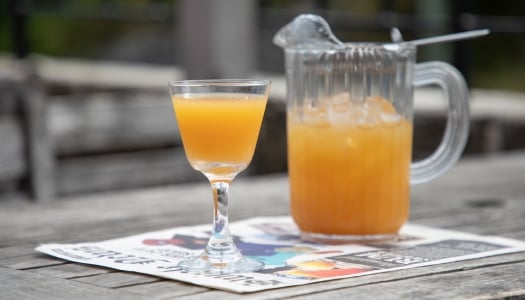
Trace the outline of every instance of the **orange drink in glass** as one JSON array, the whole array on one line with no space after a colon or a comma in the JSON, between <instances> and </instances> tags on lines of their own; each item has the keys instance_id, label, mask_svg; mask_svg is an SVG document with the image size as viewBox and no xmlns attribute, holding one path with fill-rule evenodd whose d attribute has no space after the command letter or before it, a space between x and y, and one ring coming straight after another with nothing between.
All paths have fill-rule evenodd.
<instances>
[{"instance_id":1,"label":"orange drink in glass","mask_svg":"<svg viewBox=\"0 0 525 300\"><path fill-rule=\"evenodd\" d=\"M263 95L237 94L224 94L206 94L176 95L172 97L173 107L175 111L186 155L191 165L196 169L202 172L238 173L247 167L253 156L268 96Z\"/></svg>"},{"instance_id":2,"label":"orange drink in glass","mask_svg":"<svg viewBox=\"0 0 525 300\"><path fill-rule=\"evenodd\" d=\"M243 256L235 244L229 230L228 213L229 187L235 176L248 166L253 156L265 109L271 83L266 80L193 80L170 82L170 95L187 159L193 168L203 173L208 179L212 188L214 204L213 224L209 241L201 254L190 259L181 261L178 266L184 270L200 273L221 274L256 271L265 267L262 262Z\"/></svg>"}]
</instances>

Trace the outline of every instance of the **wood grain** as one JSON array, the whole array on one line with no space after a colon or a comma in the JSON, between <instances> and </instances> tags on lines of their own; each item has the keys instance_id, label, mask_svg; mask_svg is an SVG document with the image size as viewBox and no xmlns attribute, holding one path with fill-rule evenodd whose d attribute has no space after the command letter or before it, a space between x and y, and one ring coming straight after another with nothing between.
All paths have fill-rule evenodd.
<instances>
[{"instance_id":1,"label":"wood grain","mask_svg":"<svg viewBox=\"0 0 525 300\"><path fill-rule=\"evenodd\" d=\"M35 273L21 271L0 267L0 299L46 300L65 299L91 299L95 300L110 299L127 299L132 300L145 298L139 295L105 288L64 279L57 278Z\"/></svg>"},{"instance_id":2,"label":"wood grain","mask_svg":"<svg viewBox=\"0 0 525 300\"><path fill-rule=\"evenodd\" d=\"M382 298L405 299L458 299L517 298L525 296L525 257L523 253L517 253L398 271L241 295L162 279L150 276L67 262L34 252L35 245L46 242L79 242L103 240L183 225L207 224L211 221L211 194L208 183L203 179L197 182L122 192L110 192L76 197L68 197L48 204L19 201L0 202L0 228L10 228L0 231L0 299L68 299L75 298L120 299L169 299L175 297L186 299L265 299L300 298L312 299L347 298L372 299ZM525 234L525 194L522 173L525 169L525 152L507 155L466 159L441 178L423 185L415 186L412 191L412 211L411 222L481 234L491 234L523 238ZM230 217L234 220L266 215L288 215L288 182L285 174L240 178L232 184Z\"/></svg>"}]
</instances>

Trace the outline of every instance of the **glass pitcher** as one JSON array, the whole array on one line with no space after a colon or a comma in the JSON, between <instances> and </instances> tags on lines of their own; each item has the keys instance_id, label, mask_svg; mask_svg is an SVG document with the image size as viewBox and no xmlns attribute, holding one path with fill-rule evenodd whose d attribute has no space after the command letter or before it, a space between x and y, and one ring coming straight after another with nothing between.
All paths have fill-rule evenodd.
<instances>
[{"instance_id":1,"label":"glass pitcher","mask_svg":"<svg viewBox=\"0 0 525 300\"><path fill-rule=\"evenodd\" d=\"M464 148L468 136L469 124L468 90L462 75L452 66L443 62L428 62L415 64L417 47L405 43L397 44L346 43L338 46L323 44L290 46L285 48L285 68L287 83L287 133L291 212L304 240L325 243L374 242L395 240L401 227L407 221L409 214L410 185L431 180L441 175L457 162ZM437 150L427 158L415 163L411 162L413 123L413 87L436 85L442 88L448 101L448 118L444 136Z\"/></svg>"}]
</instances>

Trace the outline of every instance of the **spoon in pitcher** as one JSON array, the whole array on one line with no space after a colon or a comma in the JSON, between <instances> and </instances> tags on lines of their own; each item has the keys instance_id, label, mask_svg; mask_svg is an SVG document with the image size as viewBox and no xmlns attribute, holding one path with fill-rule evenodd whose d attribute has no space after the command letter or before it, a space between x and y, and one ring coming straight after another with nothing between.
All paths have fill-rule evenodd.
<instances>
[{"instance_id":1,"label":"spoon in pitcher","mask_svg":"<svg viewBox=\"0 0 525 300\"><path fill-rule=\"evenodd\" d=\"M455 41L473 38L483 36L488 34L491 32L487 29L474 30L468 31L438 36L414 40L412 41L403 41L402 35L398 28L393 27L390 32L391 39L395 43L405 43L417 46L426 45L435 43Z\"/></svg>"}]
</instances>

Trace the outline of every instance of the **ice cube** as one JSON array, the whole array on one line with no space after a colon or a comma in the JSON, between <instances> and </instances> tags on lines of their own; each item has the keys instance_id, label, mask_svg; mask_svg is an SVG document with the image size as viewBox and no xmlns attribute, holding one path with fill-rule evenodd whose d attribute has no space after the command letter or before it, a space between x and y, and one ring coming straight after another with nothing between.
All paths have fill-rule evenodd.
<instances>
[{"instance_id":1,"label":"ice cube","mask_svg":"<svg viewBox=\"0 0 525 300\"><path fill-rule=\"evenodd\" d=\"M367 101L361 102L360 101L353 102L353 112L356 125L363 127L373 127L378 124L378 120L376 115L373 109L371 109L369 104Z\"/></svg>"},{"instance_id":2,"label":"ice cube","mask_svg":"<svg viewBox=\"0 0 525 300\"><path fill-rule=\"evenodd\" d=\"M374 120L379 123L393 123L398 122L401 118L392 104L387 100L380 96L375 96L367 98L366 103L367 104L369 113L373 116Z\"/></svg>"},{"instance_id":3,"label":"ice cube","mask_svg":"<svg viewBox=\"0 0 525 300\"><path fill-rule=\"evenodd\" d=\"M311 14L301 14L289 23L281 28L274 36L273 43L283 48L287 48L300 45L304 46L313 45L317 46L321 45L330 46L344 46L344 44L335 37L326 21L322 17Z\"/></svg>"},{"instance_id":4,"label":"ice cube","mask_svg":"<svg viewBox=\"0 0 525 300\"><path fill-rule=\"evenodd\" d=\"M350 102L350 97L349 93L341 93L331 97L329 101L330 101L331 105L330 105L333 110L337 112L346 112L349 108Z\"/></svg>"},{"instance_id":5,"label":"ice cube","mask_svg":"<svg viewBox=\"0 0 525 300\"><path fill-rule=\"evenodd\" d=\"M323 107L306 105L303 108L303 122L305 125L319 127L330 127L329 117L327 113L327 109Z\"/></svg>"},{"instance_id":6,"label":"ice cube","mask_svg":"<svg viewBox=\"0 0 525 300\"><path fill-rule=\"evenodd\" d=\"M329 104L327 105L328 109L327 113L330 123L335 125L339 124L340 125L344 124L346 125L352 122L349 115L349 111L351 108L350 97L348 93L341 93L334 96L325 99L325 102Z\"/></svg>"}]
</instances>

